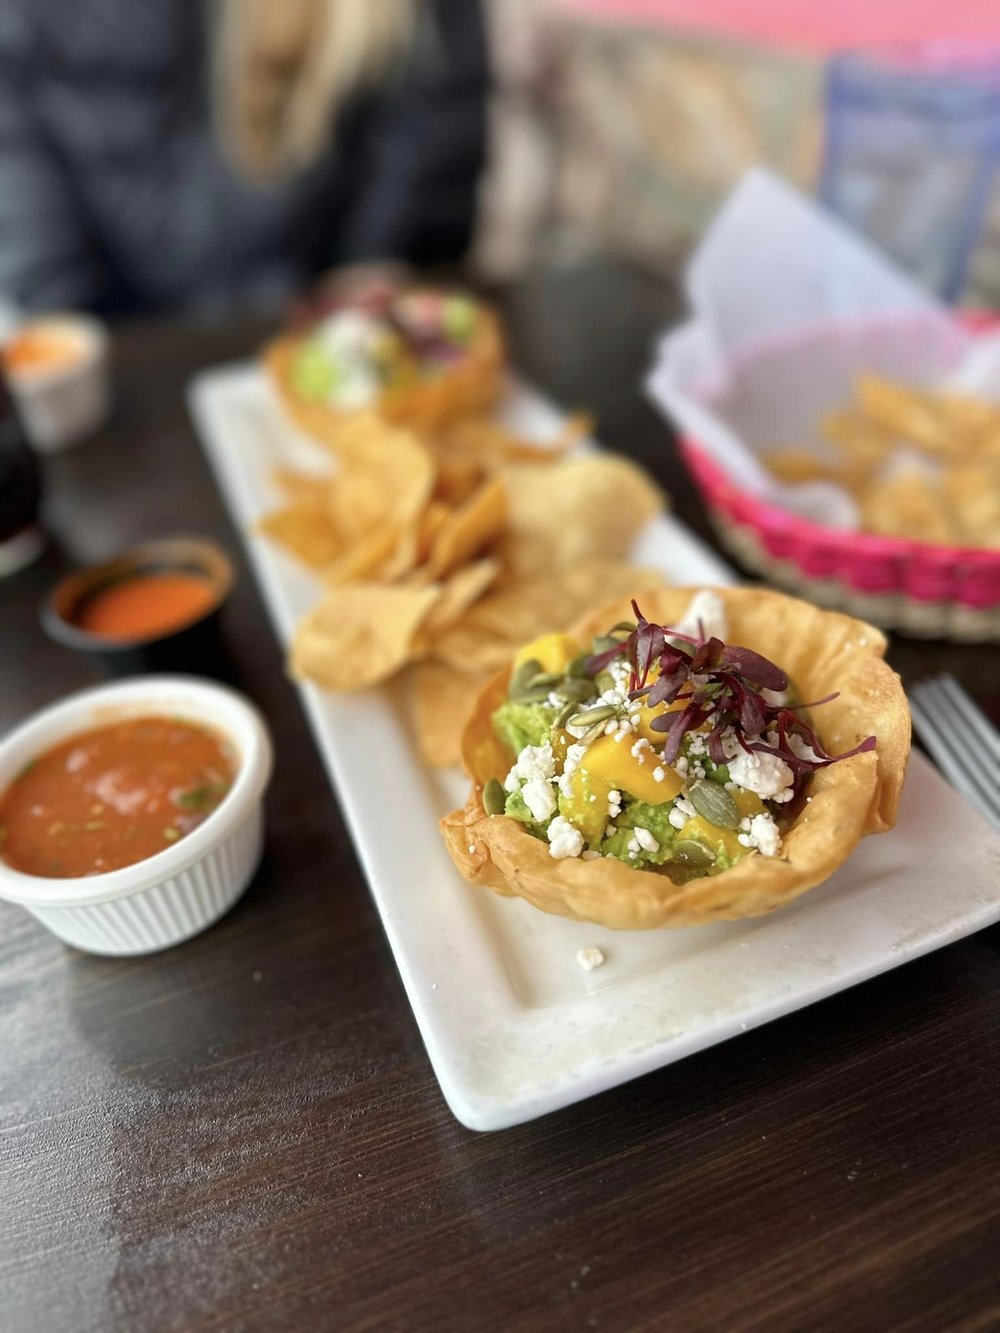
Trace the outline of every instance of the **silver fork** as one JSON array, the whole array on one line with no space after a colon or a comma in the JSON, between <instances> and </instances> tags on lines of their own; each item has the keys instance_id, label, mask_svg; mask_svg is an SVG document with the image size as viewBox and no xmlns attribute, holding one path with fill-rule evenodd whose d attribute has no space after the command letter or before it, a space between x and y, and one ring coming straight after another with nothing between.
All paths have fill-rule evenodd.
<instances>
[{"instance_id":1,"label":"silver fork","mask_svg":"<svg viewBox=\"0 0 1000 1333\"><path fill-rule=\"evenodd\" d=\"M995 775L1000 773L1000 734L952 676L944 674L919 683L910 692L911 711L917 731L941 769L955 788L980 809L994 826L1000 829L1000 779Z\"/></svg>"}]
</instances>

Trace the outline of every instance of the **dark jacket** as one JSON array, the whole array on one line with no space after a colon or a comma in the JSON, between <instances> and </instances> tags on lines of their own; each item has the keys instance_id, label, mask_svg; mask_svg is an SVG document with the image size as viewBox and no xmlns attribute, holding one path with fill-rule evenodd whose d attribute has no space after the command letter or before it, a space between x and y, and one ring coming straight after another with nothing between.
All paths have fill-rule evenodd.
<instances>
[{"instance_id":1,"label":"dark jacket","mask_svg":"<svg viewBox=\"0 0 1000 1333\"><path fill-rule=\"evenodd\" d=\"M112 314L157 307L213 308L273 303L295 286L335 264L390 256L420 263L453 259L466 248L472 227L477 178L484 157L487 62L481 12L477 0L418 0L418 32L408 64L377 93L358 98L341 111L332 148L316 166L296 180L262 188L247 183L231 168L212 134L209 111L208 6L195 0L0 0L0 292L30 309L87 308Z\"/></svg>"}]
</instances>

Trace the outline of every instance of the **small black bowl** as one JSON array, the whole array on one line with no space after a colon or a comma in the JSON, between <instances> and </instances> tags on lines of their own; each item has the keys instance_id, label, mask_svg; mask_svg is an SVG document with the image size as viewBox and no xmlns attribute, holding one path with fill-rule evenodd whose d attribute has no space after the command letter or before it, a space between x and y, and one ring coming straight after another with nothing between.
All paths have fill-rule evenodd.
<instances>
[{"instance_id":1,"label":"small black bowl","mask_svg":"<svg viewBox=\"0 0 1000 1333\"><path fill-rule=\"evenodd\" d=\"M74 572L59 582L42 609L41 621L48 634L60 643L92 656L111 675L196 670L202 674L226 674L226 659L220 629L220 611L234 584L234 573L228 554L215 542L199 537L178 536L136 545L110 561ZM197 617L158 637L121 639L93 633L74 623L87 601L116 583L151 573L184 573L198 576L213 588L213 603Z\"/></svg>"}]
</instances>

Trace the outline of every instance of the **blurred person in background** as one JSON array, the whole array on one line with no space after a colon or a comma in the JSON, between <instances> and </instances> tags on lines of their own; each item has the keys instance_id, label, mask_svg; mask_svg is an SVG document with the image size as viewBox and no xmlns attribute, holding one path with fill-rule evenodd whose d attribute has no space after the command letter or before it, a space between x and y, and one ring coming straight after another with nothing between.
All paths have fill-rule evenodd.
<instances>
[{"instance_id":1,"label":"blurred person in background","mask_svg":"<svg viewBox=\"0 0 1000 1333\"><path fill-rule=\"evenodd\" d=\"M218 310L240 306L273 307L293 289L331 267L388 259L428 263L457 259L469 243L484 149L488 65L481 9L477 0L0 0L0 294L31 311L76 307L115 316L150 309Z\"/></svg>"}]
</instances>

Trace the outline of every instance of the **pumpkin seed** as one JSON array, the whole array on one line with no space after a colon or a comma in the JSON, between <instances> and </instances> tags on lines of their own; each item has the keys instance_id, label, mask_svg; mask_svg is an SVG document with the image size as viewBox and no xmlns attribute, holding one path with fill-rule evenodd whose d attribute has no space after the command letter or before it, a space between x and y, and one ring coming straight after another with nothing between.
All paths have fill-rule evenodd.
<instances>
[{"instance_id":1,"label":"pumpkin seed","mask_svg":"<svg viewBox=\"0 0 1000 1333\"><path fill-rule=\"evenodd\" d=\"M698 779L688 788L687 797L700 815L716 827L732 830L739 828L741 815L735 800L729 791L719 784L706 779Z\"/></svg>"},{"instance_id":2,"label":"pumpkin seed","mask_svg":"<svg viewBox=\"0 0 1000 1333\"><path fill-rule=\"evenodd\" d=\"M630 635L635 631L637 625L633 622L625 620L619 622L608 631L609 637L618 636L619 634Z\"/></svg>"},{"instance_id":3,"label":"pumpkin seed","mask_svg":"<svg viewBox=\"0 0 1000 1333\"><path fill-rule=\"evenodd\" d=\"M554 721L554 725L557 729L565 727L570 718L578 708L578 701L570 699L566 702Z\"/></svg>"},{"instance_id":4,"label":"pumpkin seed","mask_svg":"<svg viewBox=\"0 0 1000 1333\"><path fill-rule=\"evenodd\" d=\"M595 695L595 685L587 679L574 679L566 678L557 686L556 691L561 697L581 703L589 699Z\"/></svg>"},{"instance_id":5,"label":"pumpkin seed","mask_svg":"<svg viewBox=\"0 0 1000 1333\"><path fill-rule=\"evenodd\" d=\"M530 678L541 672L542 666L538 660L532 658L522 663L512 675L509 683L508 692L512 697L516 690L525 688Z\"/></svg>"},{"instance_id":6,"label":"pumpkin seed","mask_svg":"<svg viewBox=\"0 0 1000 1333\"><path fill-rule=\"evenodd\" d=\"M514 689L509 691L509 696L514 702L523 703L539 703L544 702L549 698L550 689L546 686Z\"/></svg>"},{"instance_id":7,"label":"pumpkin seed","mask_svg":"<svg viewBox=\"0 0 1000 1333\"><path fill-rule=\"evenodd\" d=\"M548 672L538 672L527 681L527 687L530 688L546 687L550 689L562 680L561 674Z\"/></svg>"},{"instance_id":8,"label":"pumpkin seed","mask_svg":"<svg viewBox=\"0 0 1000 1333\"><path fill-rule=\"evenodd\" d=\"M609 690L616 688L616 683L614 678L609 671L603 670L597 676L595 680L595 685L598 692L602 694Z\"/></svg>"},{"instance_id":9,"label":"pumpkin seed","mask_svg":"<svg viewBox=\"0 0 1000 1333\"><path fill-rule=\"evenodd\" d=\"M585 653L580 653L570 661L567 670L568 676L575 679L587 677L586 665L589 659L589 655Z\"/></svg>"},{"instance_id":10,"label":"pumpkin seed","mask_svg":"<svg viewBox=\"0 0 1000 1333\"><path fill-rule=\"evenodd\" d=\"M483 806L486 813L491 816L503 814L505 809L506 799L506 792L497 778L491 778L484 787L482 797Z\"/></svg>"},{"instance_id":11,"label":"pumpkin seed","mask_svg":"<svg viewBox=\"0 0 1000 1333\"><path fill-rule=\"evenodd\" d=\"M607 722L616 716L618 710L612 705L603 705L577 713L569 719L572 726L579 728L591 727L603 722Z\"/></svg>"},{"instance_id":12,"label":"pumpkin seed","mask_svg":"<svg viewBox=\"0 0 1000 1333\"><path fill-rule=\"evenodd\" d=\"M666 865L667 874L672 883L679 887L686 885L694 880L705 877L705 871L703 867L698 867L676 861L669 861Z\"/></svg>"},{"instance_id":13,"label":"pumpkin seed","mask_svg":"<svg viewBox=\"0 0 1000 1333\"><path fill-rule=\"evenodd\" d=\"M702 843L694 839L680 839L673 844L674 857L689 866L709 866L714 864L715 858L711 850Z\"/></svg>"}]
</instances>

